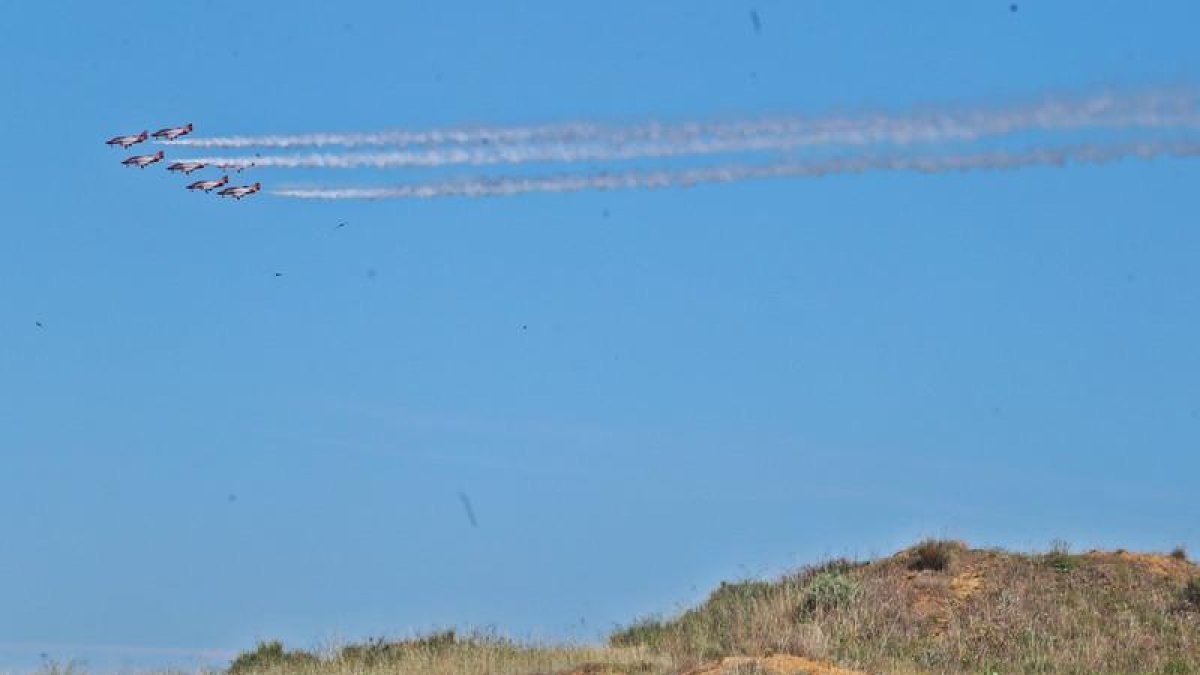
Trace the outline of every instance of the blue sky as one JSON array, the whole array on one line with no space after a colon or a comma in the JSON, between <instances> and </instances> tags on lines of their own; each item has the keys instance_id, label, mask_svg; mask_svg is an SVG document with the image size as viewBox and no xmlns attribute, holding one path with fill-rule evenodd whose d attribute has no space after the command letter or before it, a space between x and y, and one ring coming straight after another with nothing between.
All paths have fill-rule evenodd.
<instances>
[{"instance_id":1,"label":"blue sky","mask_svg":"<svg viewBox=\"0 0 1200 675\"><path fill-rule=\"evenodd\" d=\"M451 625L496 627L515 636L596 639L617 623L700 599L718 580L773 572L829 555L886 553L926 534L1030 549L1060 537L1080 547L1200 548L1200 507L1194 497L1200 439L1200 235L1194 220L1200 163L1175 160L967 175L876 174L707 186L681 191L528 195L511 199L310 203L260 195L236 204L186 193L166 171L127 169L102 141L115 134L194 121L197 135L380 129L589 120L611 122L891 108L936 101L994 101L1098 87L1187 83L1200 66L1195 2L1032 2L826 2L229 2L5 3L0 7L0 112L9 160L0 169L6 204L0 268L0 669L29 667L41 652L103 664L196 662L167 648L239 649L276 636L295 646ZM469 494L480 524L472 528L456 495ZM288 179L284 172L260 171L263 183Z\"/></svg>"}]
</instances>

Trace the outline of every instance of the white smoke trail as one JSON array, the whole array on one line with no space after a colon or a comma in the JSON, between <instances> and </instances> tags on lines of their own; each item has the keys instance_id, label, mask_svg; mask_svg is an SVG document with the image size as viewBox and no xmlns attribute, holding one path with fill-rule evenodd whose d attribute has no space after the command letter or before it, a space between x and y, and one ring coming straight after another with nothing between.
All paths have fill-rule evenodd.
<instances>
[{"instance_id":1,"label":"white smoke trail","mask_svg":"<svg viewBox=\"0 0 1200 675\"><path fill-rule=\"evenodd\" d=\"M328 132L288 135L231 136L204 138L185 138L159 143L171 145L212 148L244 148L251 147L284 148L292 147L437 145L500 142L563 141L593 138L603 134L605 126L588 123L564 123L519 127L471 127L415 131L403 130L349 133Z\"/></svg>"},{"instance_id":2,"label":"white smoke trail","mask_svg":"<svg viewBox=\"0 0 1200 675\"><path fill-rule=\"evenodd\" d=\"M483 165L537 162L570 162L672 157L769 150L779 151L808 146L835 144L867 144L873 140L856 131L848 134L826 131L822 132L716 138L696 138L677 141L616 145L565 143L547 145L527 145L433 148L421 150L403 150L381 153L323 153L230 157L198 157L184 160L225 168L238 169L253 167L297 168L335 168L342 169L365 168L432 167L455 165ZM1200 114L1194 115L1113 117L1105 119L1106 126L1123 128L1136 127L1200 127ZM920 141L945 140L944 136L928 133ZM905 134L906 143L918 140L915 136ZM956 140L965 137L957 134Z\"/></svg>"},{"instance_id":3,"label":"white smoke trail","mask_svg":"<svg viewBox=\"0 0 1200 675\"><path fill-rule=\"evenodd\" d=\"M825 143L826 135L753 136L742 138L698 138L671 143L661 142L619 146L564 143L548 145L513 145L509 146L433 148L420 150L403 150L380 153L324 153L231 157L202 157L187 160L224 168L329 168L344 169L367 168L434 167L457 165L475 165L514 164L533 162L572 162L691 156L737 152L785 150Z\"/></svg>"},{"instance_id":4,"label":"white smoke trail","mask_svg":"<svg viewBox=\"0 0 1200 675\"><path fill-rule=\"evenodd\" d=\"M563 143L547 145L528 145L434 148L419 150L403 150L381 153L324 153L231 157L201 157L184 160L225 168L237 169L253 167L354 169L359 168L435 167L453 165L486 165L537 162L573 162L692 156L735 152L792 150L801 147L832 144L863 144L871 142L859 133L849 135L832 132L818 132L718 138L696 138L670 142L656 142L614 146L593 144ZM1147 126L1183 127L1200 125L1200 115L1179 115L1168 118L1159 115L1152 118L1133 116L1106 120L1116 127ZM923 140L943 140L930 133ZM916 137L906 136L911 143Z\"/></svg>"},{"instance_id":5,"label":"white smoke trail","mask_svg":"<svg viewBox=\"0 0 1200 675\"><path fill-rule=\"evenodd\" d=\"M1068 163L1103 164L1131 157L1148 159L1160 156L1193 157L1200 155L1200 141L1164 141L1098 145L1094 144L1039 148L1013 152L1000 150L974 153L919 156L857 156L801 162L782 162L760 165L734 165L676 170L610 172L588 174L562 174L538 177L502 176L382 187L318 188L285 188L272 191L273 195L307 199L340 199L429 198L455 196L476 197L513 195L534 192L571 192L584 190L655 189L778 177L816 177L878 170L935 173L1011 169L1035 166L1061 166Z\"/></svg>"},{"instance_id":6,"label":"white smoke trail","mask_svg":"<svg viewBox=\"0 0 1200 675\"><path fill-rule=\"evenodd\" d=\"M763 135L804 135L825 143L867 144L885 142L902 144L943 140L968 140L1025 129L1067 129L1094 126L1157 126L1195 123L1200 93L1188 90L1160 90L1136 94L1106 92L1081 98L1051 97L1035 104L994 109L959 110L944 108L906 114L884 114L814 117L784 117L723 122L645 123L620 127L584 122L526 126L441 129L418 131L402 130L367 133L319 133L292 135L235 136L204 138L184 138L162 143L173 145L210 148L443 145L555 143L590 143L619 144L663 141L676 142L697 138L724 139Z\"/></svg>"}]
</instances>

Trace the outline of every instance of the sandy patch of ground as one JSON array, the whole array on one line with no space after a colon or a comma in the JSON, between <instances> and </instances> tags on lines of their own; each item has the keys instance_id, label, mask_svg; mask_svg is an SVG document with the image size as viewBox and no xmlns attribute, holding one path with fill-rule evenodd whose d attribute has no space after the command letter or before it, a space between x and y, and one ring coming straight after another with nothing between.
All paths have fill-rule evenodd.
<instances>
[{"instance_id":1,"label":"sandy patch of ground","mask_svg":"<svg viewBox=\"0 0 1200 675\"><path fill-rule=\"evenodd\" d=\"M1089 556L1105 558L1113 558L1139 566L1156 575L1177 580L1186 580L1197 573L1196 566L1187 560L1166 555L1123 551L1118 551L1114 553L1093 551L1086 554Z\"/></svg>"},{"instance_id":2,"label":"sandy patch of ground","mask_svg":"<svg viewBox=\"0 0 1200 675\"><path fill-rule=\"evenodd\" d=\"M718 662L705 665L698 669L692 671L687 675L750 675L754 673L769 675L866 675L866 673L841 668L828 663L802 657L787 655L775 655L767 657L727 657Z\"/></svg>"},{"instance_id":3,"label":"sandy patch of ground","mask_svg":"<svg viewBox=\"0 0 1200 675\"><path fill-rule=\"evenodd\" d=\"M981 590L984 584L984 579L982 573L977 570L972 569L968 569L953 577L950 583L951 590L955 598L959 603L964 602Z\"/></svg>"}]
</instances>

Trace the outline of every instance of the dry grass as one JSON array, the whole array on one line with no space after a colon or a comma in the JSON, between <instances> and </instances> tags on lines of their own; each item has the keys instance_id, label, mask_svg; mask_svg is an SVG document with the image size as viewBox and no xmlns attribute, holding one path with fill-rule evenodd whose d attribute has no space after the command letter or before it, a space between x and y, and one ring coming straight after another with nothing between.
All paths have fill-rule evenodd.
<instances>
[{"instance_id":1,"label":"dry grass","mask_svg":"<svg viewBox=\"0 0 1200 675\"><path fill-rule=\"evenodd\" d=\"M872 672L962 673L967 672L1139 673L1200 673L1200 605L1191 605L1189 588L1200 589L1196 567L1179 556L1096 552L1072 555L1063 546L1041 555L1021 555L989 550L972 550L959 543L924 542L918 546L870 564L815 568L770 583L754 582L720 588L706 603L669 621L641 622L611 636L613 645L641 645L670 654L678 663L704 661L721 654L764 655L779 653L828 658L844 666ZM811 587L830 573L842 575L842 585L855 589L840 603L810 605Z\"/></svg>"},{"instance_id":2,"label":"dry grass","mask_svg":"<svg viewBox=\"0 0 1200 675\"><path fill-rule=\"evenodd\" d=\"M609 647L525 644L486 634L461 637L450 630L408 640L376 640L314 652L288 650L278 643L266 643L237 657L226 675L747 675L840 675L942 673L1200 674L1200 569L1183 555L1116 552L1071 553L1064 544L1037 555L973 549L959 542L926 541L892 556L866 563L837 560L773 580L723 584L701 605L668 620L643 620L611 635ZM59 669L53 675L74 675L79 670Z\"/></svg>"},{"instance_id":3,"label":"dry grass","mask_svg":"<svg viewBox=\"0 0 1200 675\"><path fill-rule=\"evenodd\" d=\"M615 649L601 647L523 644L491 635L458 636L452 631L443 631L423 637L406 640L372 640L364 643L329 649L322 653L284 650L279 643L260 644L257 649L240 655L228 670L228 675L395 675L415 673L426 675L599 675L621 673L631 675L651 675L672 671L667 657L653 655L640 648Z\"/></svg>"}]
</instances>

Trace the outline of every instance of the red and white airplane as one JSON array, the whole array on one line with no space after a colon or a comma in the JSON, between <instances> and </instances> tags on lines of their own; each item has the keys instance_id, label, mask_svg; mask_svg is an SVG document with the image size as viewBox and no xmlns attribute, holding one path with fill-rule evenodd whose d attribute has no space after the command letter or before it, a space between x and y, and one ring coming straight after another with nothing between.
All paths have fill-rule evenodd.
<instances>
[{"instance_id":1,"label":"red and white airplane","mask_svg":"<svg viewBox=\"0 0 1200 675\"><path fill-rule=\"evenodd\" d=\"M106 144L113 146L120 146L123 148L127 148L135 144L145 141L147 138L147 131L144 130L139 134L118 136L106 141Z\"/></svg>"},{"instance_id":2,"label":"red and white airplane","mask_svg":"<svg viewBox=\"0 0 1200 675\"><path fill-rule=\"evenodd\" d=\"M167 128L161 129L153 133L152 137L159 139L174 140L179 137L187 134L192 131L193 125L189 123L181 127Z\"/></svg>"},{"instance_id":3,"label":"red and white airplane","mask_svg":"<svg viewBox=\"0 0 1200 675\"><path fill-rule=\"evenodd\" d=\"M219 196L232 197L239 200L243 197L257 192L261 190L261 184L257 182L250 186L237 186L224 189L218 192Z\"/></svg>"},{"instance_id":4,"label":"red and white airplane","mask_svg":"<svg viewBox=\"0 0 1200 675\"><path fill-rule=\"evenodd\" d=\"M122 164L137 166L143 168L148 165L161 161L165 154L161 150L152 155L142 155L134 156L122 161Z\"/></svg>"},{"instance_id":5,"label":"red and white airplane","mask_svg":"<svg viewBox=\"0 0 1200 675\"><path fill-rule=\"evenodd\" d=\"M227 175L226 175L217 180L203 180L195 182L187 186L186 189L191 190L200 190L207 192L224 185L228 183L229 179Z\"/></svg>"},{"instance_id":6,"label":"red and white airplane","mask_svg":"<svg viewBox=\"0 0 1200 675\"><path fill-rule=\"evenodd\" d=\"M207 164L200 162L176 162L171 164L167 167L168 171L179 171L186 175L207 166Z\"/></svg>"}]
</instances>

